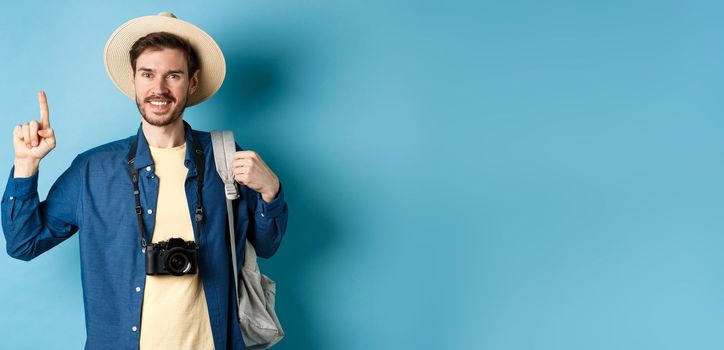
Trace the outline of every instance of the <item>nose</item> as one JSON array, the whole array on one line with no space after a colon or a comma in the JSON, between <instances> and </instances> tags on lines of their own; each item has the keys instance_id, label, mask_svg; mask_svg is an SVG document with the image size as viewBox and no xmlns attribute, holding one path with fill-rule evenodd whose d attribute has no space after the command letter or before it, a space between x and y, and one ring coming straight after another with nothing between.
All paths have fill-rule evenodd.
<instances>
[{"instance_id":1,"label":"nose","mask_svg":"<svg viewBox=\"0 0 724 350\"><path fill-rule=\"evenodd\" d=\"M170 90L169 91L168 85L166 80L161 77L160 77L156 79L155 80L151 90L152 94L157 95L168 94Z\"/></svg>"}]
</instances>

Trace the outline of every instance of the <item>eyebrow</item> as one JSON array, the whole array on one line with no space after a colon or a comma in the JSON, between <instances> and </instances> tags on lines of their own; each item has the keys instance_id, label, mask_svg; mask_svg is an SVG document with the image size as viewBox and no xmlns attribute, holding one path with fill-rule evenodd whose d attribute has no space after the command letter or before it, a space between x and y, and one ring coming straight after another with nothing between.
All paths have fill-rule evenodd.
<instances>
[{"instance_id":1,"label":"eyebrow","mask_svg":"<svg viewBox=\"0 0 724 350\"><path fill-rule=\"evenodd\" d=\"M171 70L165 73L168 75L169 74L182 74L185 72L182 70ZM148 68L142 67L140 67L136 70L141 71L155 73L155 70Z\"/></svg>"}]
</instances>

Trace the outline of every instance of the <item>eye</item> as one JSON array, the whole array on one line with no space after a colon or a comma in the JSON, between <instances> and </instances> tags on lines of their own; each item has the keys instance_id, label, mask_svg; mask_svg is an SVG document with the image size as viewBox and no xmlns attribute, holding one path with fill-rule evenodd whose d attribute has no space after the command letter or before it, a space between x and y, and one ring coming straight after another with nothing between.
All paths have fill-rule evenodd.
<instances>
[{"instance_id":1,"label":"eye","mask_svg":"<svg viewBox=\"0 0 724 350\"><path fill-rule=\"evenodd\" d=\"M181 77L179 75L174 73L175 74L171 74L170 73L169 78L173 80L177 80Z\"/></svg>"},{"instance_id":2,"label":"eye","mask_svg":"<svg viewBox=\"0 0 724 350\"><path fill-rule=\"evenodd\" d=\"M151 74L147 72L143 72L142 71L141 76L145 78L149 78L151 75Z\"/></svg>"}]
</instances>

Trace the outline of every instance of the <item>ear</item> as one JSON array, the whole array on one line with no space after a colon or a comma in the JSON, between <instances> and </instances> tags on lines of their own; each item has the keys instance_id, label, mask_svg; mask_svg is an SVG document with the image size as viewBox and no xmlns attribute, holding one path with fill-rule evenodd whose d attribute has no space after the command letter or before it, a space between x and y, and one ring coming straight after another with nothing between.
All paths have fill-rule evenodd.
<instances>
[{"instance_id":1,"label":"ear","mask_svg":"<svg viewBox=\"0 0 724 350\"><path fill-rule=\"evenodd\" d=\"M197 89L198 87L198 83L199 79L200 69L197 69L193 75L190 80L189 87L189 93L190 95L194 93Z\"/></svg>"},{"instance_id":2,"label":"ear","mask_svg":"<svg viewBox=\"0 0 724 350\"><path fill-rule=\"evenodd\" d=\"M135 80L135 75L133 70L131 66L129 64L127 72L128 76L129 75L132 88L133 88L133 92L134 96L136 95Z\"/></svg>"},{"instance_id":3,"label":"ear","mask_svg":"<svg viewBox=\"0 0 724 350\"><path fill-rule=\"evenodd\" d=\"M133 71L133 69L129 64L127 71L130 77L132 85L134 82L135 84L135 75Z\"/></svg>"}]
</instances>

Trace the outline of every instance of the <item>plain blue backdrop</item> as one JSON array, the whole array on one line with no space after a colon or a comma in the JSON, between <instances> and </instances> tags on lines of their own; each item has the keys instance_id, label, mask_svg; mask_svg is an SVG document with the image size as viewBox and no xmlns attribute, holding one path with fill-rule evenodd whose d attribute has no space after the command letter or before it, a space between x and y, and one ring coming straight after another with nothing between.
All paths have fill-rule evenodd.
<instances>
[{"instance_id":1,"label":"plain blue backdrop","mask_svg":"<svg viewBox=\"0 0 724 350\"><path fill-rule=\"evenodd\" d=\"M59 146L41 163L40 198L76 155L99 144L132 135L141 121L134 104L114 87L103 68L103 46L115 27L132 18L168 10L210 32L227 55L227 79L218 94L203 104L186 110L185 119L198 129L233 129L240 146L258 151L284 183L290 214L288 232L277 255L260 265L278 284L278 312L288 335L276 349L721 349L724 345L724 107L724 26L721 2L675 1L265 1L127 1L111 3L92 1L2 3L0 14L0 141L0 175L3 183L13 163L11 135L15 125L38 117L36 91L46 90ZM0 349L80 349L86 340L76 236L27 264L0 254Z\"/></svg>"}]
</instances>

